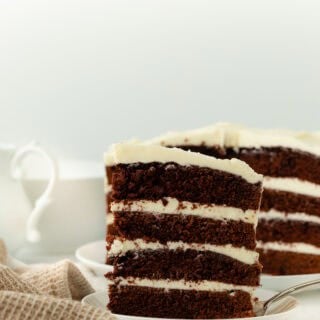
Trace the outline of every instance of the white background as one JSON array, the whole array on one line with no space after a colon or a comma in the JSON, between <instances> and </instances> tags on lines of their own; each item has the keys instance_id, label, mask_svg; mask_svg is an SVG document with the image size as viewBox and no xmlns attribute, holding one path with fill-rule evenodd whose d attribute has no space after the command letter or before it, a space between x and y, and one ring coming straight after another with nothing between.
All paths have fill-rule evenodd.
<instances>
[{"instance_id":1,"label":"white background","mask_svg":"<svg viewBox=\"0 0 320 320\"><path fill-rule=\"evenodd\" d=\"M61 155L100 161L103 152L110 143L135 136L143 138L151 137L167 130L193 128L219 121L233 121L255 126L320 130L320 2L316 0L267 0L207 0L180 1L170 0L114 0L0 0L0 142L12 142L20 144L35 138ZM309 296L294 319L308 319L319 314L316 306L317 296Z\"/></svg>"},{"instance_id":2,"label":"white background","mask_svg":"<svg viewBox=\"0 0 320 320\"><path fill-rule=\"evenodd\" d=\"M132 137L148 138L171 129L193 128L219 121L233 121L255 126L306 129L319 129L320 107L320 2L310 0L286 1L228 0L218 1L130 0L126 1L88 0L0 0L0 141L23 143L34 137L60 154L98 161L109 143Z\"/></svg>"}]
</instances>

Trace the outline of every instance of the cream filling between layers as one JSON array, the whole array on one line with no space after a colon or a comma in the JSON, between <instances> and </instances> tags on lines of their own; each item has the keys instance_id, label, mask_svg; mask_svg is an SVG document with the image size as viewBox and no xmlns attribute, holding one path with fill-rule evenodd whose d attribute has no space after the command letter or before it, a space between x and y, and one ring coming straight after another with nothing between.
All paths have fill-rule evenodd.
<instances>
[{"instance_id":1,"label":"cream filling between layers","mask_svg":"<svg viewBox=\"0 0 320 320\"><path fill-rule=\"evenodd\" d=\"M161 244L160 242L147 242L143 239L129 240L121 240L115 239L112 244L108 254L113 256L122 255L129 251L152 250L160 250L162 249L175 250L179 249L186 250L209 251L224 255L236 260L237 260L246 264L255 264L258 260L259 254L255 251L249 250L243 247L238 248L233 246L229 244L225 245L202 244L194 243L186 243L181 241L173 242L170 241L165 244Z\"/></svg>"},{"instance_id":2,"label":"cream filling between layers","mask_svg":"<svg viewBox=\"0 0 320 320\"><path fill-rule=\"evenodd\" d=\"M175 198L167 197L162 200L153 201L145 200L128 201L128 200L111 203L111 211L114 212L124 211L153 213L158 214L179 214L199 216L199 217L220 220L228 220L241 221L256 225L257 219L256 211L249 209L244 211L244 210L237 208L224 206L210 205L206 205L184 201L179 201Z\"/></svg>"},{"instance_id":3,"label":"cream filling between layers","mask_svg":"<svg viewBox=\"0 0 320 320\"><path fill-rule=\"evenodd\" d=\"M107 213L106 220L106 222L107 226L113 224L114 222L114 214L112 213Z\"/></svg>"},{"instance_id":4,"label":"cream filling between layers","mask_svg":"<svg viewBox=\"0 0 320 320\"><path fill-rule=\"evenodd\" d=\"M274 219L288 221L288 220L295 221L310 222L320 224L320 217L312 215L305 213L287 213L281 212L273 209L266 212L260 211L258 215L259 220L272 220Z\"/></svg>"},{"instance_id":5,"label":"cream filling between layers","mask_svg":"<svg viewBox=\"0 0 320 320\"><path fill-rule=\"evenodd\" d=\"M270 242L265 242L259 241L257 243L257 248L266 250L285 251L292 252L309 254L320 255L320 248L310 244L302 243L295 242L295 243Z\"/></svg>"},{"instance_id":6,"label":"cream filling between layers","mask_svg":"<svg viewBox=\"0 0 320 320\"><path fill-rule=\"evenodd\" d=\"M316 197L320 197L320 185L306 181L301 180L297 178L280 178L268 177L264 177L263 182L263 187L267 189L270 189L290 192L300 194Z\"/></svg>"},{"instance_id":7,"label":"cream filling between layers","mask_svg":"<svg viewBox=\"0 0 320 320\"><path fill-rule=\"evenodd\" d=\"M125 278L121 277L118 277L112 281L108 280L109 284L114 284L122 286L136 286L156 288L164 289L168 290L172 289L179 290L188 290L207 291L218 292L239 290L241 291L245 291L252 295L256 287L250 286L238 285L223 283L223 282L203 280L199 281L172 280L168 279L158 280L149 279L145 278L139 278L129 277Z\"/></svg>"}]
</instances>

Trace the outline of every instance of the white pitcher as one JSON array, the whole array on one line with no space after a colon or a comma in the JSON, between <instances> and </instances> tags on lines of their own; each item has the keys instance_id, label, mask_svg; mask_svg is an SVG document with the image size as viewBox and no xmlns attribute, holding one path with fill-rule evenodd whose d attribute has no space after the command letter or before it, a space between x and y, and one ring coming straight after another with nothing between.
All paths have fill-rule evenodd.
<instances>
[{"instance_id":1,"label":"white pitcher","mask_svg":"<svg viewBox=\"0 0 320 320\"><path fill-rule=\"evenodd\" d=\"M23 245L26 241L33 242L38 242L41 237L38 227L38 223L41 216L51 201L51 196L58 174L55 162L45 151L34 143L30 144L18 149L12 145L8 145L0 144L0 236L5 242L10 252L13 253ZM33 209L30 201L25 194L21 182L21 172L19 168L20 163L26 155L31 153L40 155L48 164L50 171L50 176L48 184L45 190L37 200Z\"/></svg>"}]
</instances>

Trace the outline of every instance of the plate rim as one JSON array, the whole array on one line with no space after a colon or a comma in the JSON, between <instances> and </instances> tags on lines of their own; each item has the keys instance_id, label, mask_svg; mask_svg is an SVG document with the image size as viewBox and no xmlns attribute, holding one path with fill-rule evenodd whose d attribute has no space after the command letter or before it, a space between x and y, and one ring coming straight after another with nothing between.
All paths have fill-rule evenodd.
<instances>
[{"instance_id":1,"label":"plate rim","mask_svg":"<svg viewBox=\"0 0 320 320\"><path fill-rule=\"evenodd\" d=\"M275 278L280 278L284 279L285 278L302 277L313 277L318 276L320 279L320 273L315 273L303 274L287 275L280 275L264 274L262 272L261 277L270 278L277 279Z\"/></svg>"},{"instance_id":2,"label":"plate rim","mask_svg":"<svg viewBox=\"0 0 320 320\"><path fill-rule=\"evenodd\" d=\"M113 265L106 264L90 259L86 257L81 254L81 250L82 250L86 247L96 245L99 243L106 242L103 240L96 240L98 241L93 241L85 244L77 248L75 252L75 256L79 261L83 263L89 267L93 269L97 269L104 270L107 272L111 271L113 267L111 266Z\"/></svg>"}]
</instances>

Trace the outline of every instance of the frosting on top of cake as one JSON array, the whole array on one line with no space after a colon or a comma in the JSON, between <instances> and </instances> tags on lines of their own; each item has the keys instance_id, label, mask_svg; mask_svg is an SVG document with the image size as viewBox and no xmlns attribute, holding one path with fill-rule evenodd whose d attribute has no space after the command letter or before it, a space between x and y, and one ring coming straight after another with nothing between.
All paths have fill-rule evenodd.
<instances>
[{"instance_id":1,"label":"frosting on top of cake","mask_svg":"<svg viewBox=\"0 0 320 320\"><path fill-rule=\"evenodd\" d=\"M286 147L311 153L320 156L320 133L310 133L302 131L296 131L280 129L250 129L243 126L229 123L218 123L214 125L194 130L177 132L171 132L148 141L148 143L170 146L197 146L201 145L208 146L214 146L238 148L245 147L249 148L272 147Z\"/></svg>"},{"instance_id":2,"label":"frosting on top of cake","mask_svg":"<svg viewBox=\"0 0 320 320\"><path fill-rule=\"evenodd\" d=\"M241 177L251 183L262 182L262 175L258 174L243 161L236 159L226 160L218 159L198 153L186 151L176 148L167 148L159 145L145 144L137 142L128 142L126 143L121 143L112 145L109 152L104 155L105 165L110 166L118 164L143 163L157 162L164 163L173 162L183 166L193 165L200 167L205 167L230 173Z\"/></svg>"},{"instance_id":3,"label":"frosting on top of cake","mask_svg":"<svg viewBox=\"0 0 320 320\"><path fill-rule=\"evenodd\" d=\"M244 162L237 159L225 160L219 159L194 152L186 151L176 148L168 148L157 145L145 144L134 142L130 142L126 143L120 143L112 145L110 151L104 155L105 165L110 166L122 163L124 164L137 163L143 163L158 162L162 163L173 162L183 166L191 165L201 167L205 167L216 170L224 171L241 177L251 183L262 182L262 175L258 174Z\"/></svg>"}]
</instances>

